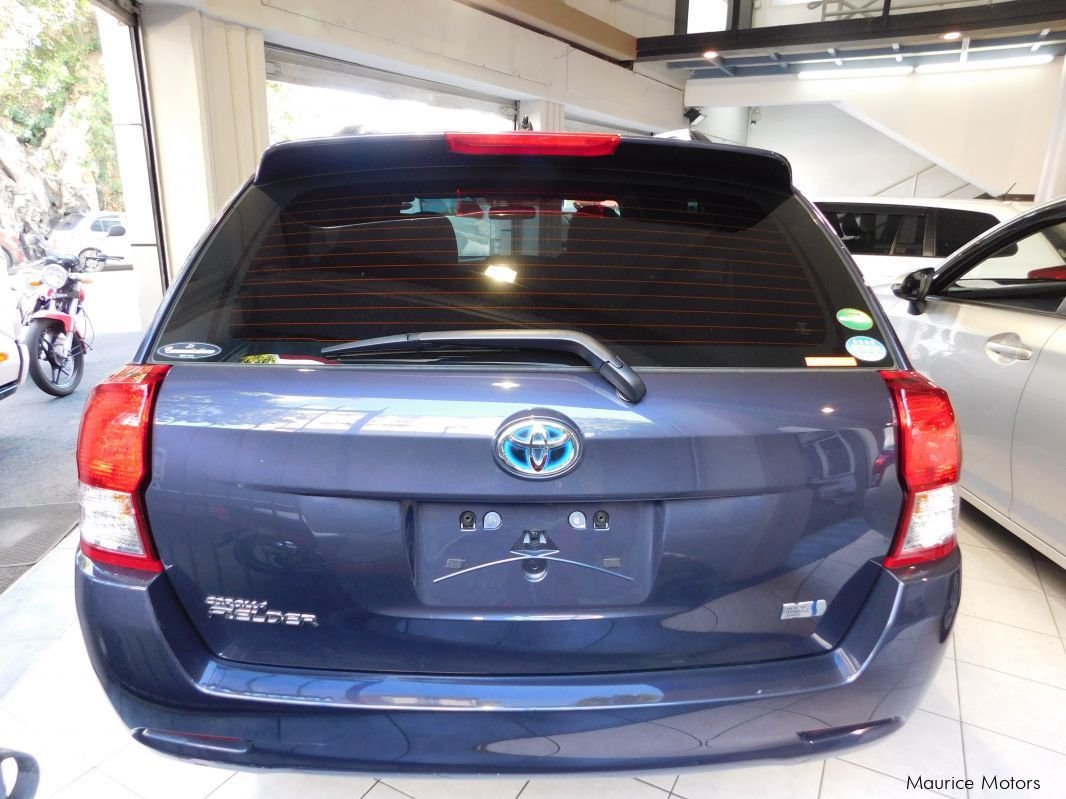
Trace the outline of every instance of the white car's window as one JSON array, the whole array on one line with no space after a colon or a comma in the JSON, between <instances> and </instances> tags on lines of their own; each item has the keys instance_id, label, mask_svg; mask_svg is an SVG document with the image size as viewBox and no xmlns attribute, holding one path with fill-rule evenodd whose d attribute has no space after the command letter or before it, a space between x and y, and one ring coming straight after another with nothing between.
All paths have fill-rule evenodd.
<instances>
[{"instance_id":1,"label":"white car's window","mask_svg":"<svg viewBox=\"0 0 1066 799\"><path fill-rule=\"evenodd\" d=\"M970 301L984 301L1049 312L1060 310L1066 297L1066 221L1061 221L1027 236L979 262L945 289L945 294L966 298Z\"/></svg>"},{"instance_id":2,"label":"white car's window","mask_svg":"<svg viewBox=\"0 0 1066 799\"><path fill-rule=\"evenodd\" d=\"M860 207L840 208L821 206L822 210L850 252L857 255L923 256L926 216L923 212L894 212Z\"/></svg>"},{"instance_id":3,"label":"white car's window","mask_svg":"<svg viewBox=\"0 0 1066 799\"><path fill-rule=\"evenodd\" d=\"M939 209L937 213L935 254L937 258L945 258L999 222L996 217L988 213L951 209Z\"/></svg>"}]
</instances>

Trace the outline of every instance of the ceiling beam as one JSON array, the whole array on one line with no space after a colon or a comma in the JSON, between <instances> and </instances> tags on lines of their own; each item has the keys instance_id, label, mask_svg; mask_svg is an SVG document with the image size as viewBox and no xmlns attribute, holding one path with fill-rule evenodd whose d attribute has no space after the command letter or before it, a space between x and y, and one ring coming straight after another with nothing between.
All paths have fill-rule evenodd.
<instances>
[{"instance_id":1,"label":"ceiling beam","mask_svg":"<svg viewBox=\"0 0 1066 799\"><path fill-rule=\"evenodd\" d=\"M632 61L637 57L637 38L603 21L567 5L561 0L462 0L467 4L530 29L542 32L618 61Z\"/></svg>"},{"instance_id":2,"label":"ceiling beam","mask_svg":"<svg viewBox=\"0 0 1066 799\"><path fill-rule=\"evenodd\" d=\"M883 40L890 42L912 37L935 36L949 30L962 30L970 33L999 29L1066 25L1066 4L1059 0L1016 0L1004 3L854 19L666 36L637 38L637 61L650 61L698 58L704 51L713 50L718 52L771 51L807 46L839 46L855 42Z\"/></svg>"}]
</instances>

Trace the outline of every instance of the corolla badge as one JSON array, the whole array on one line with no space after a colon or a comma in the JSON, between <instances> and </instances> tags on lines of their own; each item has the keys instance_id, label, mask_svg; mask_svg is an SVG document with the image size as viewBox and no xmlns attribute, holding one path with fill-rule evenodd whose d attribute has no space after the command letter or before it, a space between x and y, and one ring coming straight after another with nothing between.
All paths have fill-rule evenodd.
<instances>
[{"instance_id":1,"label":"corolla badge","mask_svg":"<svg viewBox=\"0 0 1066 799\"><path fill-rule=\"evenodd\" d=\"M581 453L581 444L577 432L569 426L555 419L537 416L529 416L510 423L499 432L496 439L496 458L503 468L518 476L531 479L545 479L561 476L577 466Z\"/></svg>"}]
</instances>

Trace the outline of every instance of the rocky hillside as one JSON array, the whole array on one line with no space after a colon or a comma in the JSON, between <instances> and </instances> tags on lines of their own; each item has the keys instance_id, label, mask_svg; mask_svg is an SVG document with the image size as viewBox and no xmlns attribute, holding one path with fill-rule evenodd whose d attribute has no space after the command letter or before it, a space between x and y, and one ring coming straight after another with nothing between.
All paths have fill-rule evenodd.
<instances>
[{"instance_id":1,"label":"rocky hillside","mask_svg":"<svg viewBox=\"0 0 1066 799\"><path fill-rule=\"evenodd\" d=\"M48 232L59 218L72 211L95 210L100 208L99 195L87 134L89 124L84 108L92 101L90 96L79 97L59 116L39 147L22 144L0 119L0 230L16 234L22 231L24 222L32 230Z\"/></svg>"},{"instance_id":2,"label":"rocky hillside","mask_svg":"<svg viewBox=\"0 0 1066 799\"><path fill-rule=\"evenodd\" d=\"M106 90L106 80L101 67L95 17L86 0L24 0L11 6L0 2L0 45L5 49L0 65L0 231L15 235L27 228L47 234L58 219L70 211L106 209L121 210L121 198Z\"/></svg>"}]
</instances>

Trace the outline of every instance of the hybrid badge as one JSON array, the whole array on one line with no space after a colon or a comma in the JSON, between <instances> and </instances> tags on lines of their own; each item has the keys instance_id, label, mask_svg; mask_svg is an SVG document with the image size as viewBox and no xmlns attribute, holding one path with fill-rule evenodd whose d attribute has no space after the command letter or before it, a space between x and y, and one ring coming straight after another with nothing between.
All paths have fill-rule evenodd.
<instances>
[{"instance_id":1,"label":"hybrid badge","mask_svg":"<svg viewBox=\"0 0 1066 799\"><path fill-rule=\"evenodd\" d=\"M529 416L513 422L502 429L496 437L496 456L499 463L508 471L520 477L532 479L544 479L561 476L577 465L581 452L579 438L575 430L558 420L539 416Z\"/></svg>"}]
</instances>

